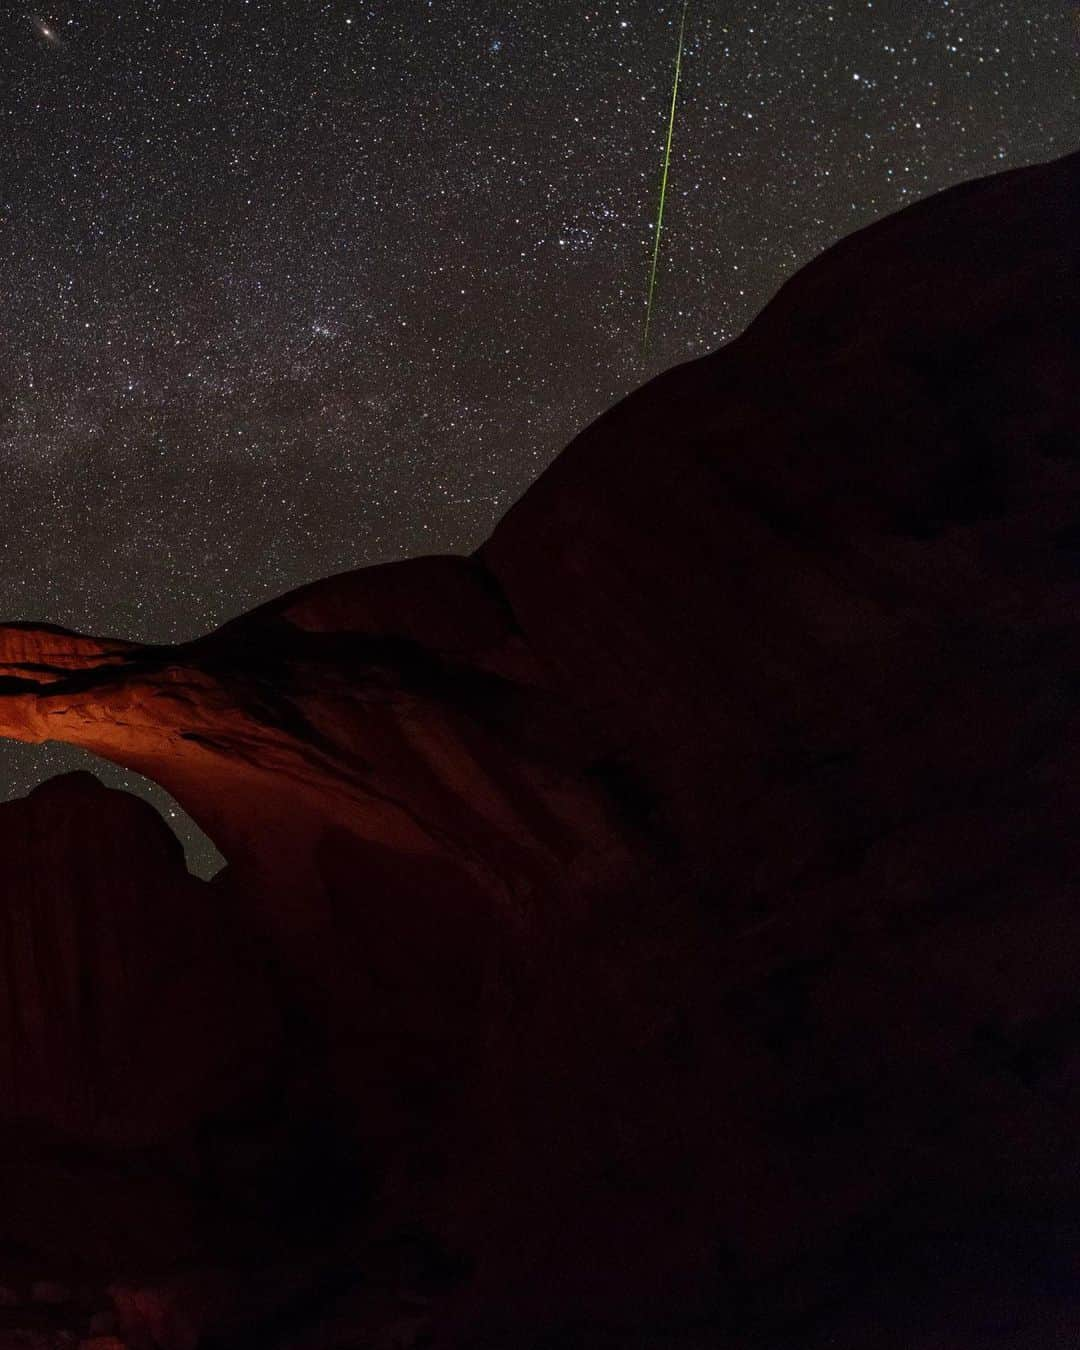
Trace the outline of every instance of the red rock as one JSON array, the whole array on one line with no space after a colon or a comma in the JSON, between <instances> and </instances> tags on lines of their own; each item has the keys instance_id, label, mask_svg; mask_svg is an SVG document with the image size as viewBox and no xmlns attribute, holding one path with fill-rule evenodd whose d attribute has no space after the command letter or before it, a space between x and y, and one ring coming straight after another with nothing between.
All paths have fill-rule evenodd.
<instances>
[{"instance_id":1,"label":"red rock","mask_svg":"<svg viewBox=\"0 0 1080 1350\"><path fill-rule=\"evenodd\" d=\"M149 1259L160 1246L185 1242L193 1203L176 1175L177 1158L166 1158L207 1116L227 1109L260 1079L278 1024L264 980L241 955L237 937L215 904L213 888L189 875L178 842L154 810L130 795L105 789L90 773L76 773L52 780L25 798L0 804L0 965L5 995L0 1004L0 1180L3 1196L2 1234L43 1250L97 1260L120 1248ZM66 1286L38 1280L31 1296L38 1302L58 1302Z\"/></svg>"},{"instance_id":2,"label":"red rock","mask_svg":"<svg viewBox=\"0 0 1080 1350\"><path fill-rule=\"evenodd\" d=\"M250 1075L244 1067L272 1025L264 993L234 952L235 941L216 909L212 888L189 875L175 837L151 808L129 795L105 789L91 774L77 773L53 780L26 797L0 806L0 852L6 867L0 916L0 963L9 997L0 1012L0 1116L12 1121L34 1120L104 1142L144 1143L196 1121L230 1078L241 1082Z\"/></svg>"},{"instance_id":3,"label":"red rock","mask_svg":"<svg viewBox=\"0 0 1080 1350\"><path fill-rule=\"evenodd\" d=\"M207 830L231 864L212 894L272 952L284 1006L305 1026L313 1079L329 1081L344 1154L362 1161L369 1197L302 1180L368 1248L402 1233L425 1235L423 1289L444 1344L515 1344L588 1321L609 1331L703 1322L711 1344L736 1344L880 1284L942 1234L969 1254L1041 1235L1036 1261L1066 1263L1080 1190L1080 970L1077 957L1080 458L1077 454L1075 249L1080 156L956 188L853 236L797 275L738 342L654 381L589 427L516 506L475 559L422 559L317 582L184 647L138 648L23 626L0 630L0 731L24 739L66 739L159 780ZM268 1305L239 1282L215 1294L212 1326ZM949 1306L947 1287L918 1285L928 1308Z\"/></svg>"},{"instance_id":4,"label":"red rock","mask_svg":"<svg viewBox=\"0 0 1080 1350\"><path fill-rule=\"evenodd\" d=\"M64 1284L54 1281L41 1280L34 1283L30 1295L32 1302L52 1306L57 1306L69 1303L72 1297L71 1290Z\"/></svg>"}]
</instances>

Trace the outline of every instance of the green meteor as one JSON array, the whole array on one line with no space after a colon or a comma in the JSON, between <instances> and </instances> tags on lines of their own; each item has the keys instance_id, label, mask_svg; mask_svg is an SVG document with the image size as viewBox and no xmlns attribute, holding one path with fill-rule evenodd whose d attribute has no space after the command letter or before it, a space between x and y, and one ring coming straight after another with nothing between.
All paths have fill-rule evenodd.
<instances>
[{"instance_id":1,"label":"green meteor","mask_svg":"<svg viewBox=\"0 0 1080 1350\"><path fill-rule=\"evenodd\" d=\"M661 236L670 163L686 23L689 0L684 0L681 16L666 143L660 185L658 209L657 214L642 345L642 360L646 358L658 266Z\"/></svg>"}]
</instances>

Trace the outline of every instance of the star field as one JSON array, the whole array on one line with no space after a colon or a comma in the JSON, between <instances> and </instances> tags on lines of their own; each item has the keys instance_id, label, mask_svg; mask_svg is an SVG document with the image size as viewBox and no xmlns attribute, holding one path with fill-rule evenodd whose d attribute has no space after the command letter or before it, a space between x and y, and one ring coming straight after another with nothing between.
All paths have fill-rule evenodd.
<instances>
[{"instance_id":1,"label":"star field","mask_svg":"<svg viewBox=\"0 0 1080 1350\"><path fill-rule=\"evenodd\" d=\"M962 179L1061 155L1076 146L1076 6L1042 0L691 0L649 364L639 360L648 258L680 0L517 0L171 3L56 0L46 12L0 9L0 483L0 615L155 642L188 639L285 590L328 573L420 552L469 551L580 427L653 373L729 341L798 267L854 228ZM0 788L8 796L88 759L67 747L0 746ZM213 852L165 796L131 775L94 764L104 780L142 790L173 817L202 871L212 867Z\"/></svg>"}]
</instances>

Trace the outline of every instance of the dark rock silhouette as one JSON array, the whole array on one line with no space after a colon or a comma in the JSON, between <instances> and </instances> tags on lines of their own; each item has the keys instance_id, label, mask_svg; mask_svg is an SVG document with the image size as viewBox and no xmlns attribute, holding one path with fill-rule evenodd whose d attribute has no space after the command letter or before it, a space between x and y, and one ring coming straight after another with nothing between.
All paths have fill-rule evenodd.
<instances>
[{"instance_id":1,"label":"dark rock silhouette","mask_svg":"<svg viewBox=\"0 0 1080 1350\"><path fill-rule=\"evenodd\" d=\"M183 647L149 648L16 624L0 630L0 732L17 738L69 740L158 780L199 820L230 862L210 889L175 876L160 932L209 891L243 957L243 1012L266 1016L266 1074L237 1082L228 1105L208 1089L208 1067L250 1028L210 997L229 1034L213 1045L196 1033L160 1086L162 1114L237 1121L238 1148L196 1151L183 1184L215 1199L190 1223L187 1258L152 1272L116 1261L125 1334L165 1343L343 1344L398 1323L445 1346L966 1345L1023 1324L1025 1345L1046 1344L1080 1310L1064 1276L1080 1259L1080 922L1077 918L1080 527L1075 239L1080 218L1080 156L953 188L845 240L793 279L737 342L648 384L585 431L517 505L474 559L427 558L318 581ZM160 905L151 867L133 846L129 863L153 949ZM51 1103L49 1121L80 1142L94 1138L94 1120ZM275 1177L265 1191L244 1168L252 1139ZM87 807L86 838L120 828ZM128 1086L104 1049L104 1077ZM63 889L43 860L41 887ZM34 1006L59 1008L43 983Z\"/></svg>"},{"instance_id":2,"label":"dark rock silhouette","mask_svg":"<svg viewBox=\"0 0 1080 1350\"><path fill-rule=\"evenodd\" d=\"M88 773L54 779L25 798L0 805L0 972L0 1272L0 1345L73 1346L71 1337L100 1324L114 1271L146 1272L187 1266L205 1256L210 1214L235 1228L243 1210L219 1213L208 1188L222 1124L270 1081L281 1021L262 961L215 900L213 888L187 874L179 843L155 811L134 796L107 790Z\"/></svg>"}]
</instances>

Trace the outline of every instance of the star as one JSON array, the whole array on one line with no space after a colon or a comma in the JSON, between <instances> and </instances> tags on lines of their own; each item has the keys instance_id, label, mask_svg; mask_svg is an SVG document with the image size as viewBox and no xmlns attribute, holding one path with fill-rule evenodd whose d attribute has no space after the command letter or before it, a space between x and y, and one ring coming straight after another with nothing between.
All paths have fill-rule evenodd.
<instances>
[{"instance_id":1,"label":"star","mask_svg":"<svg viewBox=\"0 0 1080 1350\"><path fill-rule=\"evenodd\" d=\"M648 358L640 360L645 294L682 0L484 7L464 2L323 5L316 25L305 7L272 0L96 3L50 0L46 13L11 10L24 41L0 42L4 129L0 229L4 324L0 328L0 615L155 643L190 639L287 590L331 573L421 552L468 553L580 429L653 374L735 338L790 274L852 230L956 182L1073 149L1075 6L997 0L938 0L922 5L753 0L727 7L692 0ZM66 748L0 745L0 797L75 765ZM212 851L181 813L173 819L201 867L212 866Z\"/></svg>"}]
</instances>

